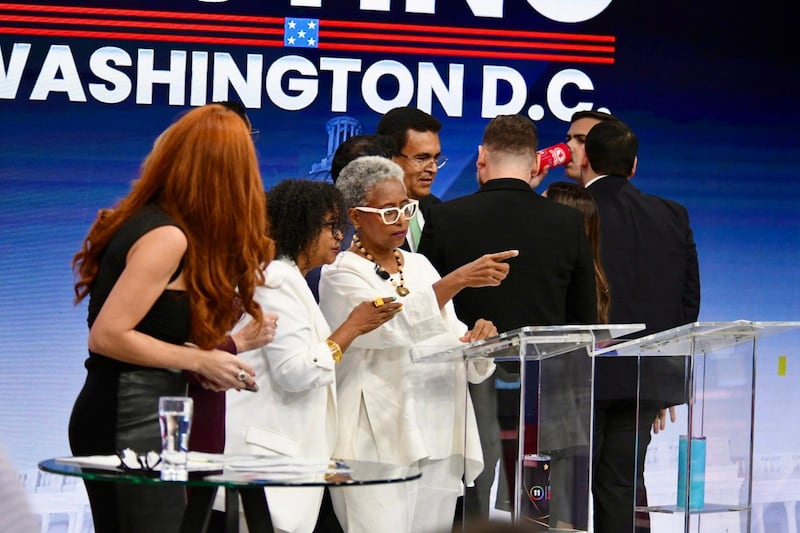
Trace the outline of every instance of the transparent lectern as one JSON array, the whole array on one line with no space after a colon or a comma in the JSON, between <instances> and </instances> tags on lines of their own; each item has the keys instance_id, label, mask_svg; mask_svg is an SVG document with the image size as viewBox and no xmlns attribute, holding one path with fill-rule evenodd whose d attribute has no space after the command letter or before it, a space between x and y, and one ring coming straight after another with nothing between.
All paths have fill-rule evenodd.
<instances>
[{"instance_id":1,"label":"transparent lectern","mask_svg":"<svg viewBox=\"0 0 800 533\"><path fill-rule=\"evenodd\" d=\"M499 514L541 531L588 531L590 512L593 379L594 367L593 352L615 342L616 338L645 329L643 324L622 325L558 326L525 327L474 343L449 349L431 346L412 350L412 359L419 364L462 360L466 366L478 360L492 359L497 366L494 375L480 384L469 385L484 455L484 471L465 495L462 526Z\"/></svg>"},{"instance_id":2,"label":"transparent lectern","mask_svg":"<svg viewBox=\"0 0 800 533\"><path fill-rule=\"evenodd\" d=\"M664 383L666 368L678 368L684 401L677 408L677 418L657 434L648 431L636 433L650 440L645 456L643 481L647 492L641 490L641 481L637 481L637 501L635 507L637 523L649 522L653 532L726 531L751 531L754 423L755 373L759 341L764 337L800 327L800 322L759 322L737 321L694 323L595 350L595 356L639 356L637 404L640 411L654 398L649 393Z\"/></svg>"}]
</instances>

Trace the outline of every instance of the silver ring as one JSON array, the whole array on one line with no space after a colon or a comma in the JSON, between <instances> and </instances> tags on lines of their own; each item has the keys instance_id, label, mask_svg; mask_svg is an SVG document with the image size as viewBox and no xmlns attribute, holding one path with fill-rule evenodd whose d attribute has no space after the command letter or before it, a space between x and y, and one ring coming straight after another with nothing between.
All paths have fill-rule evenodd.
<instances>
[{"instance_id":1,"label":"silver ring","mask_svg":"<svg viewBox=\"0 0 800 533\"><path fill-rule=\"evenodd\" d=\"M244 382L247 376L247 374L244 370L240 369L237 375L237 379L240 381Z\"/></svg>"}]
</instances>

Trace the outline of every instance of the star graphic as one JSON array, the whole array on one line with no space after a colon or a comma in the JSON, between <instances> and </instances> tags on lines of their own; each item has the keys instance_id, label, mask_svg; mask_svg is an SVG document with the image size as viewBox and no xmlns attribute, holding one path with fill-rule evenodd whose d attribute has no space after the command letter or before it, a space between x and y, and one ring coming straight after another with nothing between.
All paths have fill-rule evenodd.
<instances>
[{"instance_id":1,"label":"star graphic","mask_svg":"<svg viewBox=\"0 0 800 533\"><path fill-rule=\"evenodd\" d=\"M295 43L295 38L293 37L289 37L288 39L287 37L287 41L290 45L294 45Z\"/></svg>"},{"instance_id":2,"label":"star graphic","mask_svg":"<svg viewBox=\"0 0 800 533\"><path fill-rule=\"evenodd\" d=\"M307 40L308 45L310 46L314 46L315 42L315 39L312 37Z\"/></svg>"},{"instance_id":3,"label":"star graphic","mask_svg":"<svg viewBox=\"0 0 800 533\"><path fill-rule=\"evenodd\" d=\"M543 467L544 470L549 470L549 466L548 464L544 464Z\"/></svg>"},{"instance_id":4,"label":"star graphic","mask_svg":"<svg viewBox=\"0 0 800 533\"><path fill-rule=\"evenodd\" d=\"M306 33L304 30L301 30L297 32L298 37L303 38L305 37Z\"/></svg>"},{"instance_id":5,"label":"star graphic","mask_svg":"<svg viewBox=\"0 0 800 533\"><path fill-rule=\"evenodd\" d=\"M289 28L291 29L295 29L296 25L296 22L294 20L290 20L288 24Z\"/></svg>"},{"instance_id":6,"label":"star graphic","mask_svg":"<svg viewBox=\"0 0 800 533\"><path fill-rule=\"evenodd\" d=\"M313 21L309 21L308 24L308 29L309 29L313 30L316 26L316 23Z\"/></svg>"}]
</instances>

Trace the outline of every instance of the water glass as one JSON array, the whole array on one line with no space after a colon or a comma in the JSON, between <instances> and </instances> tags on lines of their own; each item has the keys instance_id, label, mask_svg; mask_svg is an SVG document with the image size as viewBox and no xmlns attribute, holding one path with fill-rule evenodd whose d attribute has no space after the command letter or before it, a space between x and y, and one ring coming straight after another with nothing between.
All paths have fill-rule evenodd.
<instances>
[{"instance_id":1,"label":"water glass","mask_svg":"<svg viewBox=\"0 0 800 533\"><path fill-rule=\"evenodd\" d=\"M193 400L188 397L159 397L159 418L162 441L161 479L180 481L188 479L187 464L187 456L193 409Z\"/></svg>"}]
</instances>

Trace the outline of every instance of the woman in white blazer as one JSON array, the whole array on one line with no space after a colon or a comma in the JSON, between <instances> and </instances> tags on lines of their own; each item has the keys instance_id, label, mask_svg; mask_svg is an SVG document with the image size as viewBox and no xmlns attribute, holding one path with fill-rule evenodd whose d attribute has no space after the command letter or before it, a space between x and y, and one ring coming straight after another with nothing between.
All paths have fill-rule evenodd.
<instances>
[{"instance_id":1,"label":"woman in white blazer","mask_svg":"<svg viewBox=\"0 0 800 533\"><path fill-rule=\"evenodd\" d=\"M462 481L471 482L482 469L482 456L474 413L468 397L464 365L460 362L412 363L411 351L435 352L498 333L491 322L479 319L471 330L456 317L451 299L463 288L498 285L508 272L508 266L500 260L517 254L513 251L486 255L442 278L423 255L399 250L418 205L406 194L401 167L388 159L367 156L351 161L340 174L336 186L343 192L356 233L352 246L321 271L320 306L331 326L346 322L347 308L357 301L391 292L403 303L403 310L392 321L353 341L337 371L339 435L335 452L337 457L418 466L423 476L417 483L331 489L333 507L346 533L431 533L450 530ZM469 363L469 380L477 383L487 378L495 368L488 360Z\"/></svg>"},{"instance_id":2,"label":"woman in white blazer","mask_svg":"<svg viewBox=\"0 0 800 533\"><path fill-rule=\"evenodd\" d=\"M358 335L368 332L391 319L400 308L398 303L390 303L378 309L371 301L353 305L347 319L332 333L317 305L304 277L309 270L332 262L340 249L344 224L344 208L342 196L332 184L302 180L285 180L266 193L270 236L275 242L278 259L271 262L265 270L266 285L257 288L255 298L265 312L276 312L279 316L274 339L268 346L239 354L241 358L253 367L260 391L227 395L226 452L327 460L333 452L337 429L335 376L335 367L343 352ZM313 531L323 493L321 487L304 488L267 488L266 494L275 531L300 533ZM249 320L248 316L236 328L242 328Z\"/></svg>"}]
</instances>

